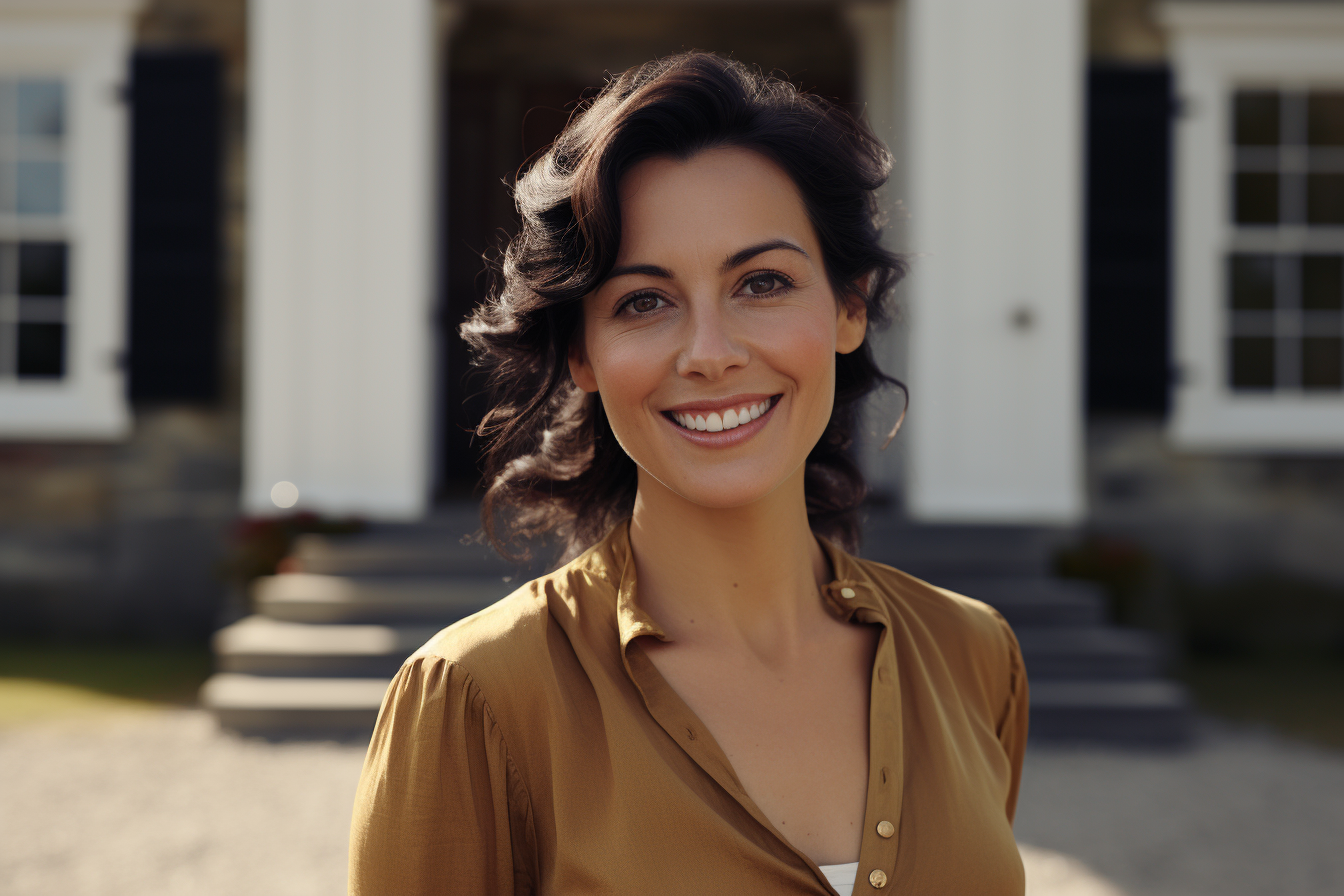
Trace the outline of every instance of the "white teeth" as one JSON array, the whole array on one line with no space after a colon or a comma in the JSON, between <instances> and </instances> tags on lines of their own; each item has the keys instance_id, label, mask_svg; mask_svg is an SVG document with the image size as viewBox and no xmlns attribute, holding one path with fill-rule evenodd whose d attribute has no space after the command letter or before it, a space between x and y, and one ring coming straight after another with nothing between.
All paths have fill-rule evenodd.
<instances>
[{"instance_id":1,"label":"white teeth","mask_svg":"<svg viewBox=\"0 0 1344 896\"><path fill-rule=\"evenodd\" d=\"M769 410L772 405L772 398L764 401L737 409L729 409L721 414L715 411L705 415L677 412L672 415L674 420L680 425L690 430L716 432L733 429L750 421L757 419Z\"/></svg>"}]
</instances>

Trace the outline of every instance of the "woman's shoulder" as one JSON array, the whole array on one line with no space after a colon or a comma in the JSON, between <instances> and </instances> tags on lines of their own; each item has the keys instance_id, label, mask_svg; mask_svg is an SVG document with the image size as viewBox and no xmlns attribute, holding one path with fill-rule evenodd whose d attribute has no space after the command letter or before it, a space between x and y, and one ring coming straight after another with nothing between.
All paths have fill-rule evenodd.
<instances>
[{"instance_id":1,"label":"woman's shoulder","mask_svg":"<svg viewBox=\"0 0 1344 896\"><path fill-rule=\"evenodd\" d=\"M921 633L942 652L966 655L968 659L990 659L993 666L1012 665L1018 652L1017 642L1008 623L997 609L982 601L923 580L893 567L873 561L853 558L857 568L862 570L888 608L917 636Z\"/></svg>"},{"instance_id":2,"label":"woman's shoulder","mask_svg":"<svg viewBox=\"0 0 1344 896\"><path fill-rule=\"evenodd\" d=\"M571 638L576 618L602 616L609 606L614 608L615 585L611 583L607 559L589 552L548 574L531 580L498 601L438 631L404 662L403 671L445 666L452 668L457 678L470 682L494 702L552 690L573 671Z\"/></svg>"}]
</instances>

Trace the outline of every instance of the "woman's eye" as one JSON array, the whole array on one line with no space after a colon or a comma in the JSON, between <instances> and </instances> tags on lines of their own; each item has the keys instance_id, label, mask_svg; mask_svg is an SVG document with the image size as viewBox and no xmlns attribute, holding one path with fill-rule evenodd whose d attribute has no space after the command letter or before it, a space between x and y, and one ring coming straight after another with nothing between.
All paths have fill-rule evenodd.
<instances>
[{"instance_id":1,"label":"woman's eye","mask_svg":"<svg viewBox=\"0 0 1344 896\"><path fill-rule=\"evenodd\" d=\"M766 295L780 288L783 284L782 278L773 274L762 274L753 277L744 283L744 291L750 295Z\"/></svg>"},{"instance_id":2,"label":"woman's eye","mask_svg":"<svg viewBox=\"0 0 1344 896\"><path fill-rule=\"evenodd\" d=\"M624 306L635 313L646 313L654 311L660 307L662 300L659 296L652 294L647 294L634 297Z\"/></svg>"}]
</instances>

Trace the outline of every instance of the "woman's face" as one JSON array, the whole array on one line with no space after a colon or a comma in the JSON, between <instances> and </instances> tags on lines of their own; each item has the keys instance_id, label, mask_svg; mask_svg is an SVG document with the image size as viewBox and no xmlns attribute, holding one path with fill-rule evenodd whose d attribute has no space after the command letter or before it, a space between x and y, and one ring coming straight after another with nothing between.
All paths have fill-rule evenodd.
<instances>
[{"instance_id":1,"label":"woman's face","mask_svg":"<svg viewBox=\"0 0 1344 896\"><path fill-rule=\"evenodd\" d=\"M784 171L763 156L740 147L706 150L685 161L656 156L633 167L619 184L622 237L615 266L608 279L584 299L582 333L570 351L570 370L577 385L599 393L615 436L641 470L640 489L650 487L647 476L696 505L737 508L759 500L797 474L829 421L834 395L835 353L855 351L863 340L866 322L861 304L843 308L827 280L820 247L796 187Z\"/></svg>"}]
</instances>

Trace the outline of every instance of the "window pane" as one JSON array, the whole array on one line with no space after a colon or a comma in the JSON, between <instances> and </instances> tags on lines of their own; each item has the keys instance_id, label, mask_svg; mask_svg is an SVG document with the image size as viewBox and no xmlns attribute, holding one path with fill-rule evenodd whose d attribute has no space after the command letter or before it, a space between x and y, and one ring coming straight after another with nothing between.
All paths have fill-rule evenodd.
<instances>
[{"instance_id":1,"label":"window pane","mask_svg":"<svg viewBox=\"0 0 1344 896\"><path fill-rule=\"evenodd\" d=\"M14 184L16 179L15 172L16 165L0 155L0 213L8 213L12 214L15 210Z\"/></svg>"},{"instance_id":2,"label":"window pane","mask_svg":"<svg viewBox=\"0 0 1344 896\"><path fill-rule=\"evenodd\" d=\"M1273 224L1278 222L1278 208L1279 202L1278 175L1271 173L1243 173L1235 175L1235 222L1242 224Z\"/></svg>"},{"instance_id":3,"label":"window pane","mask_svg":"<svg viewBox=\"0 0 1344 896\"><path fill-rule=\"evenodd\" d=\"M18 293L25 296L65 296L67 292L67 245L60 242L27 242L19 244L19 268Z\"/></svg>"},{"instance_id":4,"label":"window pane","mask_svg":"<svg viewBox=\"0 0 1344 896\"><path fill-rule=\"evenodd\" d=\"M1273 255L1233 254L1229 260L1230 305L1234 310L1272 310L1274 306L1275 259Z\"/></svg>"},{"instance_id":5,"label":"window pane","mask_svg":"<svg viewBox=\"0 0 1344 896\"><path fill-rule=\"evenodd\" d=\"M1302 340L1302 384L1304 388L1340 390L1344 383L1344 340L1339 337L1307 337Z\"/></svg>"},{"instance_id":6,"label":"window pane","mask_svg":"<svg viewBox=\"0 0 1344 896\"><path fill-rule=\"evenodd\" d=\"M1240 91L1235 94L1234 107L1234 140L1237 145L1250 146L1273 146L1279 143L1280 98L1278 92L1264 91Z\"/></svg>"},{"instance_id":7,"label":"window pane","mask_svg":"<svg viewBox=\"0 0 1344 896\"><path fill-rule=\"evenodd\" d=\"M1231 357L1230 374L1232 389L1271 389L1274 384L1274 340L1269 337L1233 337L1230 341Z\"/></svg>"},{"instance_id":8,"label":"window pane","mask_svg":"<svg viewBox=\"0 0 1344 896\"><path fill-rule=\"evenodd\" d=\"M23 322L46 323L63 323L65 319L65 302L64 298L42 297L22 297L18 303L18 319Z\"/></svg>"},{"instance_id":9,"label":"window pane","mask_svg":"<svg viewBox=\"0 0 1344 896\"><path fill-rule=\"evenodd\" d=\"M61 82L52 80L28 80L17 82L15 94L17 133L24 136L59 138L64 134L64 90Z\"/></svg>"},{"instance_id":10,"label":"window pane","mask_svg":"<svg viewBox=\"0 0 1344 896\"><path fill-rule=\"evenodd\" d=\"M64 208L64 188L63 167L60 162L36 161L26 161L17 163L16 204L18 214L41 215L60 215Z\"/></svg>"},{"instance_id":11,"label":"window pane","mask_svg":"<svg viewBox=\"0 0 1344 896\"><path fill-rule=\"evenodd\" d=\"M1307 255L1302 257L1302 308L1306 310L1337 310L1344 307L1344 256L1334 255Z\"/></svg>"},{"instance_id":12,"label":"window pane","mask_svg":"<svg viewBox=\"0 0 1344 896\"><path fill-rule=\"evenodd\" d=\"M1316 173L1307 175L1307 220L1309 224L1320 225L1337 225L1344 224L1344 174L1336 173Z\"/></svg>"},{"instance_id":13,"label":"window pane","mask_svg":"<svg viewBox=\"0 0 1344 896\"><path fill-rule=\"evenodd\" d=\"M13 133L13 110L15 87L14 82L0 78L0 135L7 135Z\"/></svg>"},{"instance_id":14,"label":"window pane","mask_svg":"<svg viewBox=\"0 0 1344 896\"><path fill-rule=\"evenodd\" d=\"M17 328L17 375L21 377L60 377L64 375L64 344L65 328L63 324L51 323L20 323Z\"/></svg>"},{"instance_id":15,"label":"window pane","mask_svg":"<svg viewBox=\"0 0 1344 896\"><path fill-rule=\"evenodd\" d=\"M1315 146L1344 146L1344 92L1336 91L1322 92L1308 94L1308 144Z\"/></svg>"}]
</instances>

